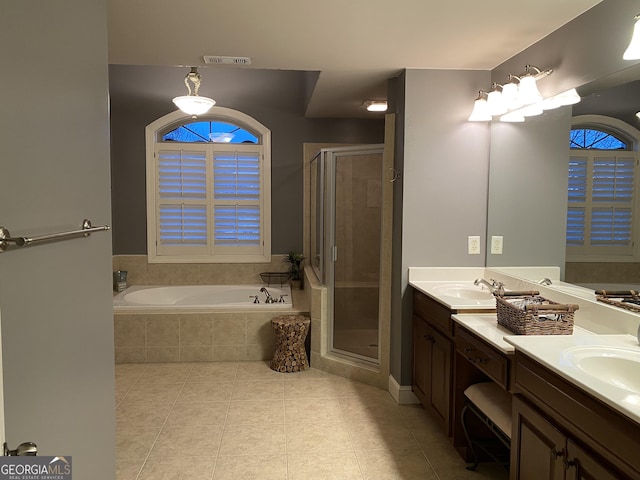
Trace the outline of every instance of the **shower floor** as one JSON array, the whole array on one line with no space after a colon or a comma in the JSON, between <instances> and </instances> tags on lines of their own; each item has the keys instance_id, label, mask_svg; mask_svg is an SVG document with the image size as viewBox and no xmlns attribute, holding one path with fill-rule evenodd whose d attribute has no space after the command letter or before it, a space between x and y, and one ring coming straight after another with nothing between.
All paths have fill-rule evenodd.
<instances>
[{"instance_id":1,"label":"shower floor","mask_svg":"<svg viewBox=\"0 0 640 480\"><path fill-rule=\"evenodd\" d=\"M333 340L334 348L375 359L378 359L378 329L334 329Z\"/></svg>"}]
</instances>

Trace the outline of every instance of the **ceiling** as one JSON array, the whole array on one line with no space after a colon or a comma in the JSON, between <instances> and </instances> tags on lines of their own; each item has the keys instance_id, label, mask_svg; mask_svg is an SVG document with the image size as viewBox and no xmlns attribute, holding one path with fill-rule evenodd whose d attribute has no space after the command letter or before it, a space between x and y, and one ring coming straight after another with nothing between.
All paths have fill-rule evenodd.
<instances>
[{"instance_id":1,"label":"ceiling","mask_svg":"<svg viewBox=\"0 0 640 480\"><path fill-rule=\"evenodd\" d=\"M460 0L453 2L422 0L327 0L312 2L304 0L179 0L108 0L109 64L180 66L204 66L203 55L243 56L252 58L251 66L209 66L198 69L203 77L202 95L216 96L206 89L206 68L274 69L319 72L315 85L310 89L306 115L310 117L360 117L368 115L361 105L368 99L386 99L386 79L396 76L403 68L490 70L597 4L601 0L489 0L479 3L475 0Z\"/></svg>"}]
</instances>

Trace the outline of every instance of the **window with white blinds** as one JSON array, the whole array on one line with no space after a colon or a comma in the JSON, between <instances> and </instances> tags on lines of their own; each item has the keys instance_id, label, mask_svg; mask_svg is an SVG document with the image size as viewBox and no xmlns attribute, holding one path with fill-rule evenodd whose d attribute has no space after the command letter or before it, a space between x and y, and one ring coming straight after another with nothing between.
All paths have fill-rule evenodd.
<instances>
[{"instance_id":1,"label":"window with white blinds","mask_svg":"<svg viewBox=\"0 0 640 480\"><path fill-rule=\"evenodd\" d=\"M270 157L266 149L269 145L268 131L255 143L204 142L188 143L154 141L166 127L159 123L154 137L153 154L147 156L148 240L150 262L220 263L231 262L265 262L271 260L270 241Z\"/></svg>"},{"instance_id":2,"label":"window with white blinds","mask_svg":"<svg viewBox=\"0 0 640 480\"><path fill-rule=\"evenodd\" d=\"M567 253L575 255L588 254L633 255L633 246L636 159L634 152L624 151L581 150L572 152L569 163L567 232Z\"/></svg>"}]
</instances>

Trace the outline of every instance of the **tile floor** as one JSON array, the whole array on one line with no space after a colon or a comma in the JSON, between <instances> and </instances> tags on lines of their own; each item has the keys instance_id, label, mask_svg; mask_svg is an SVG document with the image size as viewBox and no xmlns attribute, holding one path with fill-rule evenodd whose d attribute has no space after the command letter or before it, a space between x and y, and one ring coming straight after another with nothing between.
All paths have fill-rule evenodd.
<instances>
[{"instance_id":1,"label":"tile floor","mask_svg":"<svg viewBox=\"0 0 640 480\"><path fill-rule=\"evenodd\" d=\"M495 465L481 464L476 473L465 470L465 464L419 406L397 406L387 392L356 382L312 369L294 374L281 374L270 370L265 362L216 362L187 364L116 364L117 446L117 480L245 480L305 480L396 479L401 480L506 479L508 475Z\"/></svg>"}]
</instances>

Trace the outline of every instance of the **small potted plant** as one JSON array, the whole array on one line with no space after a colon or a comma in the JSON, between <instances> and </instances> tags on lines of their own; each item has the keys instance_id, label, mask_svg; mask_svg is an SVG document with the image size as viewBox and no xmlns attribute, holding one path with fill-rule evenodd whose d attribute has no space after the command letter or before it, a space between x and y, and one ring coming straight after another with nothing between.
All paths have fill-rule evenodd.
<instances>
[{"instance_id":1,"label":"small potted plant","mask_svg":"<svg viewBox=\"0 0 640 480\"><path fill-rule=\"evenodd\" d=\"M290 264L289 268L289 272L291 275L291 282L292 288L302 289L302 264L305 257L301 253L290 251L286 257L286 261Z\"/></svg>"}]
</instances>

